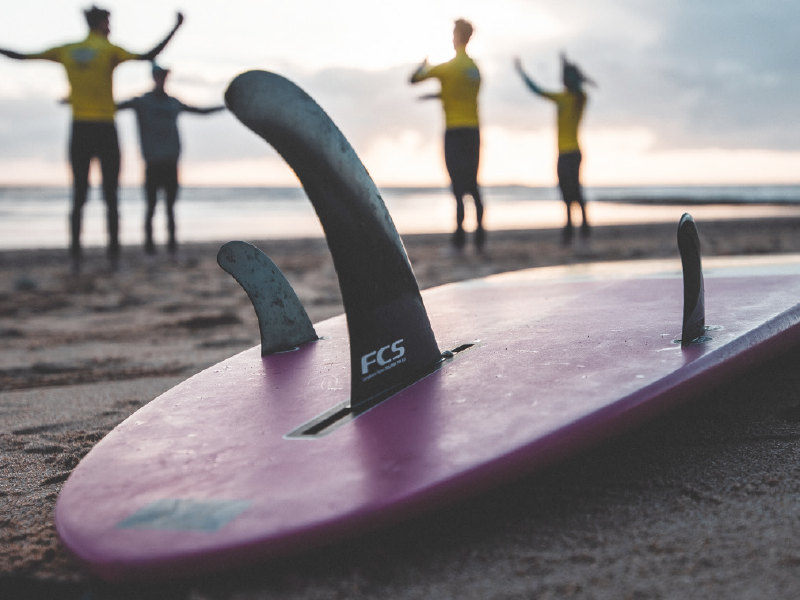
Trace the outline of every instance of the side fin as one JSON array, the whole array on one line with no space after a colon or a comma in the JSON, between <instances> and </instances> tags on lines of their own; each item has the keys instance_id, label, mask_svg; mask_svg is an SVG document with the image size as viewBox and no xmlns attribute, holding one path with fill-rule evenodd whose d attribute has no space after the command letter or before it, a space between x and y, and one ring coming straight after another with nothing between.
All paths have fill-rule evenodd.
<instances>
[{"instance_id":1,"label":"side fin","mask_svg":"<svg viewBox=\"0 0 800 600\"><path fill-rule=\"evenodd\" d=\"M246 292L252 303L258 319L261 338L261 352L262 356L276 352L289 350L304 343L319 339L302 304L291 286L277 266L259 249L247 243L239 241L232 241L222 246L217 255L217 263L237 281Z\"/></svg>"},{"instance_id":2,"label":"side fin","mask_svg":"<svg viewBox=\"0 0 800 600\"><path fill-rule=\"evenodd\" d=\"M272 145L296 173L321 222L337 273L348 324L351 360L351 404L357 404L400 384L415 380L441 357L408 257L378 190L352 147L330 118L308 94L288 80L276 74L262 71L250 71L235 77L225 93L226 106L245 125Z\"/></svg>"},{"instance_id":3,"label":"side fin","mask_svg":"<svg viewBox=\"0 0 800 600\"><path fill-rule=\"evenodd\" d=\"M683 272L684 295L683 318L681 341L682 347L686 347L694 340L702 336L705 330L704 284L702 271L700 243L696 225L691 215L685 212L679 223L677 237Z\"/></svg>"}]
</instances>

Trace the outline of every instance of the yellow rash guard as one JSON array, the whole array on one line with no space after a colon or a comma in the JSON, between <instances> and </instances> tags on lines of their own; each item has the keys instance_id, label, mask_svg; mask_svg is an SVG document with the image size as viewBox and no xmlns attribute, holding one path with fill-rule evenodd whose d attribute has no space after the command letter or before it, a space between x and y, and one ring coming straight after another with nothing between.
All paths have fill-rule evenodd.
<instances>
[{"instance_id":1,"label":"yellow rash guard","mask_svg":"<svg viewBox=\"0 0 800 600\"><path fill-rule=\"evenodd\" d=\"M568 92L541 92L541 95L555 102L557 109L558 150L561 154L580 151L578 139L578 129L583 113L586 102L585 94L581 103L580 98Z\"/></svg>"},{"instance_id":2,"label":"yellow rash guard","mask_svg":"<svg viewBox=\"0 0 800 600\"><path fill-rule=\"evenodd\" d=\"M60 63L65 67L71 88L70 99L74 121L113 122L115 113L115 104L112 91L112 72L120 63L138 58L137 54L132 53L112 44L103 36L90 32L87 38L83 41L52 48L41 53L29 55L28 58L41 59Z\"/></svg>"},{"instance_id":3,"label":"yellow rash guard","mask_svg":"<svg viewBox=\"0 0 800 600\"><path fill-rule=\"evenodd\" d=\"M480 73L475 63L466 53L465 48L461 47L457 49L455 58L448 62L431 67L415 74L411 81L416 82L431 78L439 79L441 86L441 98L445 115L446 129L465 128L477 128L479 124L477 98L481 81Z\"/></svg>"}]
</instances>

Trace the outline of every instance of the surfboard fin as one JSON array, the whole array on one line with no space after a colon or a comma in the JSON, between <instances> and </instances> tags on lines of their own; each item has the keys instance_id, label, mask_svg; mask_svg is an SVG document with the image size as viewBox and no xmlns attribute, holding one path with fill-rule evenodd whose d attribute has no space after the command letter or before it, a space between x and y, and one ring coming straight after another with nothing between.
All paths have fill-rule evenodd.
<instances>
[{"instance_id":1,"label":"surfboard fin","mask_svg":"<svg viewBox=\"0 0 800 600\"><path fill-rule=\"evenodd\" d=\"M702 271L700 243L696 225L690 213L685 213L680 220L677 235L678 245L682 263L684 292L683 321L681 339L681 346L686 347L705 333L704 283Z\"/></svg>"},{"instance_id":2,"label":"surfboard fin","mask_svg":"<svg viewBox=\"0 0 800 600\"><path fill-rule=\"evenodd\" d=\"M318 339L316 332L302 304L288 281L280 270L269 257L256 247L242 241L232 241L222 246L217 255L217 263L237 281L245 291L253 305L258 319L261 339L261 356L292 349L304 343Z\"/></svg>"},{"instance_id":3,"label":"surfboard fin","mask_svg":"<svg viewBox=\"0 0 800 600\"><path fill-rule=\"evenodd\" d=\"M241 122L272 145L296 173L321 222L337 273L348 325L351 367L351 404L358 404L397 386L420 378L441 356L406 252L377 188L352 147L330 118L308 94L284 77L264 71L250 71L237 76L225 92L226 106Z\"/></svg>"}]
</instances>

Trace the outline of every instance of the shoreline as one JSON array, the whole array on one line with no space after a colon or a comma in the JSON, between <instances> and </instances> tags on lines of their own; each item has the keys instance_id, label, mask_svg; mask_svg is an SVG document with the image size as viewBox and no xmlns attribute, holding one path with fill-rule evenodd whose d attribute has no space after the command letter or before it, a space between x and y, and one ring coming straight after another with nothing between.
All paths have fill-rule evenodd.
<instances>
[{"instance_id":1,"label":"shoreline","mask_svg":"<svg viewBox=\"0 0 800 600\"><path fill-rule=\"evenodd\" d=\"M103 248L89 248L83 273L70 276L66 249L0 250L0 410L0 594L4 597L103 598L353 598L504 597L791 598L800 585L800 545L790 525L796 522L800 441L799 347L705 395L701 400L550 468L411 521L312 552L221 575L150 588L103 584L84 574L59 542L52 523L53 506L61 485L82 456L113 427L145 403L200 370L258 343L258 325L246 295L215 263L218 242L182 244L177 264L162 251L150 261L137 246L124 246L120 272L108 272ZM448 253L449 234L421 234L401 236L421 288L523 268L587 262L666 258L680 263L675 240L676 223L594 226L590 240L563 247L559 229L489 231L486 255ZM342 312L338 284L325 240L319 238L255 241L285 273L315 323ZM796 218L698 222L704 256L800 253L800 217Z\"/></svg>"},{"instance_id":2,"label":"shoreline","mask_svg":"<svg viewBox=\"0 0 800 600\"><path fill-rule=\"evenodd\" d=\"M775 252L779 253L796 251L800 244L795 244L792 238L786 236L800 231L800 213L784 215L761 214L753 216L696 220L700 234L704 253L719 254L733 254ZM608 222L592 223L592 234L586 244L576 235L574 242L558 253L556 260L561 260L571 254L579 259L615 260L606 256L605 249L592 249L592 241L605 242L619 236L637 244L642 236L656 235L668 244L677 228L678 219L655 221ZM324 237L320 234L309 236L270 237L248 236L215 239L182 241L179 236L179 254L193 256L212 247L218 248L231 239L242 239L260 247L276 247L281 254L298 251L328 252ZM505 228L486 229L488 234L487 252L490 260L498 258L496 254L506 243L550 244L554 239L560 244L561 225L543 224L535 227ZM60 261L67 262L66 246L0 247L0 267L12 262L29 265L45 262L49 264ZM431 246L445 247L449 242L450 232L399 232L407 249ZM726 245L722 238L727 234L740 234L747 229L752 233L752 249ZM136 265L146 260L140 243L122 243L122 259L130 258ZM89 260L96 260L105 253L104 244L85 245L84 252ZM156 262L166 254L163 244L157 243ZM469 258L472 253L469 244L461 257ZM765 245L766 235L775 238L771 246ZM467 233L469 237L470 228L467 222ZM553 250L548 244L547 251Z\"/></svg>"},{"instance_id":3,"label":"shoreline","mask_svg":"<svg viewBox=\"0 0 800 600\"><path fill-rule=\"evenodd\" d=\"M190 243L204 243L210 240L250 239L265 240L323 238L323 232L313 208L305 198L294 198L290 201L247 198L228 202L214 196L204 199L193 198L189 192L175 205L179 240ZM689 211L698 223L734 220L758 220L766 218L800 218L800 204L782 203L708 204L673 204L661 202L644 204L590 200L587 205L590 223L595 226L667 223L677 223L684 212ZM0 250L12 250L16 248L36 249L44 246L55 249L68 246L68 201L63 201L42 213L20 207L17 211L9 209L0 225ZM556 198L538 199L499 194L487 200L484 224L488 231L557 229L563 226L565 215L564 203ZM449 233L454 222L454 204L451 197L440 190L437 194L400 196L386 201L397 230L403 235ZM144 205L138 196L121 204L120 238L123 245L143 244ZM87 247L101 247L106 241L105 213L101 202L89 202L85 208L82 240ZM164 210L156 209L153 225L157 243L166 231ZM467 202L466 225L468 230L474 221L472 206Z\"/></svg>"}]
</instances>

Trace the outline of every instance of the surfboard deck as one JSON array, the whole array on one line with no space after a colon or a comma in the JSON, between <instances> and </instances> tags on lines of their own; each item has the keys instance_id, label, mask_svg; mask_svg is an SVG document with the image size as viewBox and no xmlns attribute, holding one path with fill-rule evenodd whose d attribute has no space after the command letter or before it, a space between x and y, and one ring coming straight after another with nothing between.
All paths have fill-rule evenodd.
<instances>
[{"instance_id":1,"label":"surfboard deck","mask_svg":"<svg viewBox=\"0 0 800 600\"><path fill-rule=\"evenodd\" d=\"M544 466L688 400L800 342L800 256L741 259L708 259L705 268L707 342L680 347L683 287L679 261L647 261L535 269L443 286L422 293L438 346L452 353L416 383L360 410L344 410L350 395L350 355L345 315L315 324L319 339L291 351L262 357L258 346L229 358L165 393L123 422L88 454L67 481L56 505L56 525L63 542L100 577L118 580L200 573L296 552L407 518ZM388 346L366 361L367 371L394 368L403 355Z\"/></svg>"}]
</instances>

